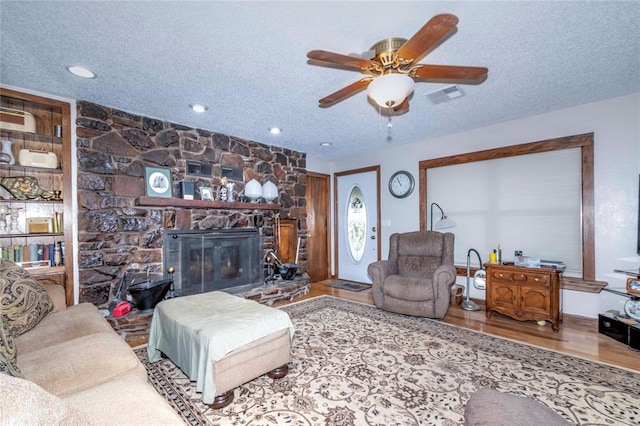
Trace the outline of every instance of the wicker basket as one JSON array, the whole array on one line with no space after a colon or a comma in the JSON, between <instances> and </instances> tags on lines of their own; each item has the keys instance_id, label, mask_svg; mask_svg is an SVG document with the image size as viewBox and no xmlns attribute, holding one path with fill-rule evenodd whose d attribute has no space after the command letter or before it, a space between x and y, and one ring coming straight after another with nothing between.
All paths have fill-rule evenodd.
<instances>
[{"instance_id":1,"label":"wicker basket","mask_svg":"<svg viewBox=\"0 0 640 426\"><path fill-rule=\"evenodd\" d=\"M463 298L464 290L464 286L455 284L451 287L451 293L450 306L457 306L461 304Z\"/></svg>"}]
</instances>

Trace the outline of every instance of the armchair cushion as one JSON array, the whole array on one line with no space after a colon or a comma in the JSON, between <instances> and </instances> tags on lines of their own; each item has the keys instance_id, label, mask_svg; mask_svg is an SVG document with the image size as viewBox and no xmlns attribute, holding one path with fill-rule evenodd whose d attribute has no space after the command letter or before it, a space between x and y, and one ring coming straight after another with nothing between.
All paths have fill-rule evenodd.
<instances>
[{"instance_id":1,"label":"armchair cushion","mask_svg":"<svg viewBox=\"0 0 640 426\"><path fill-rule=\"evenodd\" d=\"M424 301L434 299L434 291L431 279L423 278L417 278L398 275L392 275L385 278L384 294L388 296L400 299L418 301Z\"/></svg>"}]
</instances>

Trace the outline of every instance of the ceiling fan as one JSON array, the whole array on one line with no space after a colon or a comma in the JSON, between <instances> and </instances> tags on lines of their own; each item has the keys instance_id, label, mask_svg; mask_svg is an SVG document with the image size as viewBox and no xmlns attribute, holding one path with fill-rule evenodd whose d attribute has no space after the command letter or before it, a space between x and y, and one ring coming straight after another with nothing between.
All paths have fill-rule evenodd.
<instances>
[{"instance_id":1,"label":"ceiling fan","mask_svg":"<svg viewBox=\"0 0 640 426\"><path fill-rule=\"evenodd\" d=\"M458 18L451 14L442 14L433 17L412 37L408 40L401 38L388 38L374 44L371 48L375 55L372 59L345 55L322 50L313 50L307 53L307 58L321 62L316 65L334 64L342 68L354 69L369 75L319 100L319 107L329 107L367 88L368 95L381 107L397 112L405 112L409 107L408 96L412 93L414 81L430 81L469 84L478 84L486 79L488 69L484 67L438 65L420 64L416 62L435 49L438 45L455 32Z\"/></svg>"}]
</instances>

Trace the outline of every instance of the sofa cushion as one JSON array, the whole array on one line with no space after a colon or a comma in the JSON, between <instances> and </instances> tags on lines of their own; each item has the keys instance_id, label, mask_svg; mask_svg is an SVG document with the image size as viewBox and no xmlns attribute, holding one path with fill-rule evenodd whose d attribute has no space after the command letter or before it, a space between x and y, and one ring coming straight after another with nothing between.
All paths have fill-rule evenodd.
<instances>
[{"instance_id":1,"label":"sofa cushion","mask_svg":"<svg viewBox=\"0 0 640 426\"><path fill-rule=\"evenodd\" d=\"M12 337L8 330L4 315L0 314L0 372L4 372L16 377L23 377L16 363L16 348Z\"/></svg>"},{"instance_id":2,"label":"sofa cushion","mask_svg":"<svg viewBox=\"0 0 640 426\"><path fill-rule=\"evenodd\" d=\"M47 314L53 310L53 301L41 284L34 280L26 270L7 260L0 259L0 307L2 314L6 316L10 333L15 336L25 333L37 325Z\"/></svg>"},{"instance_id":3,"label":"sofa cushion","mask_svg":"<svg viewBox=\"0 0 640 426\"><path fill-rule=\"evenodd\" d=\"M99 311L96 306L90 303L80 303L82 304L72 306L59 312L53 312L48 315L32 330L15 338L15 344L21 356L32 351L45 348L80 337L99 332L113 332L112 328Z\"/></svg>"},{"instance_id":4,"label":"sofa cushion","mask_svg":"<svg viewBox=\"0 0 640 426\"><path fill-rule=\"evenodd\" d=\"M90 419L92 425L103 425L107 426L118 425L183 425L184 423L163 397L158 394L155 389L145 381L136 376L124 375L115 378L109 381L77 393L66 396L64 400L86 414Z\"/></svg>"},{"instance_id":5,"label":"sofa cushion","mask_svg":"<svg viewBox=\"0 0 640 426\"><path fill-rule=\"evenodd\" d=\"M571 423L550 408L535 399L490 389L480 389L470 396L465 408L465 426L566 426Z\"/></svg>"},{"instance_id":6,"label":"sofa cushion","mask_svg":"<svg viewBox=\"0 0 640 426\"><path fill-rule=\"evenodd\" d=\"M34 382L52 394L62 396L77 392L107 381L122 374L133 374L146 381L146 371L131 348L114 331L95 333L24 354L18 353L17 363L25 378Z\"/></svg>"},{"instance_id":7,"label":"sofa cushion","mask_svg":"<svg viewBox=\"0 0 640 426\"><path fill-rule=\"evenodd\" d=\"M82 426L91 424L86 416L61 399L47 392L32 382L0 373L0 412L0 425L49 425Z\"/></svg>"}]
</instances>

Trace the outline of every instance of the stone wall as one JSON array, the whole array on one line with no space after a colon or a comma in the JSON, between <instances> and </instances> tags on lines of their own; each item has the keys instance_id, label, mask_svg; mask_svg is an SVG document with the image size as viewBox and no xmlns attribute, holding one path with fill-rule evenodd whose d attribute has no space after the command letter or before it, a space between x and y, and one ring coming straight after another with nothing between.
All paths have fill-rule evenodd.
<instances>
[{"instance_id":1,"label":"stone wall","mask_svg":"<svg viewBox=\"0 0 640 426\"><path fill-rule=\"evenodd\" d=\"M148 270L155 278L162 274L162 237L164 229L209 229L253 226L253 216L257 214L264 216L263 238L265 250L274 248L274 217L297 219L300 238L299 272L306 272L306 157L303 153L153 119L86 102L77 103L78 237L79 300L104 306L112 299L121 278L128 284L134 278L144 276ZM179 194L179 181L195 182L197 200L200 186L211 186L216 195L220 185L221 167L228 166L243 169L244 181L234 181L236 191L241 194L245 183L254 178L261 183L270 180L278 186L280 210L175 208L167 198L167 207L145 207L137 204L138 197L145 195L145 166L166 168L172 172L173 194ZM212 164L212 177L185 175L186 159Z\"/></svg>"}]
</instances>

